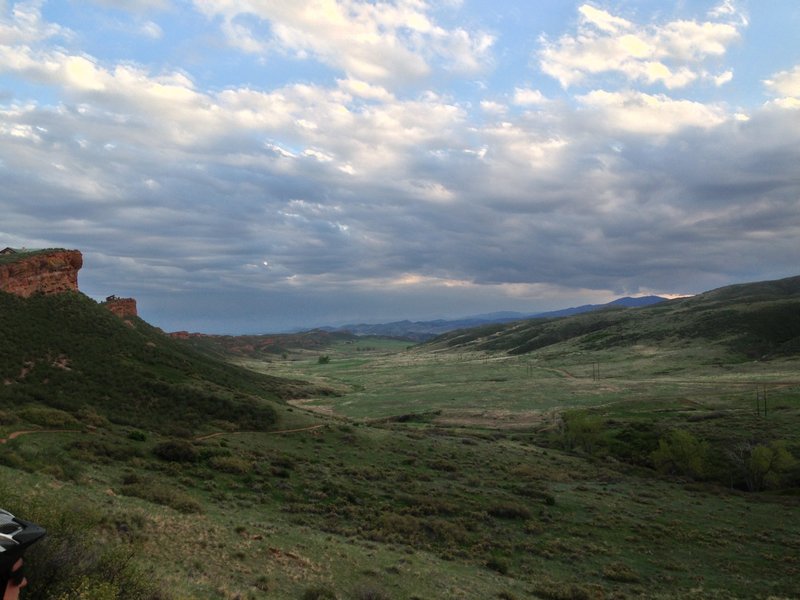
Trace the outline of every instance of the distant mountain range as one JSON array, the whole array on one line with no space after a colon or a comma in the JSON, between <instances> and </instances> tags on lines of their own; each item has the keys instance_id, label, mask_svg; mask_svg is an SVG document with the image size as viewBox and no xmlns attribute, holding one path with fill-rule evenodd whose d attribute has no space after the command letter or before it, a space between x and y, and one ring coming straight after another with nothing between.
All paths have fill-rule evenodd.
<instances>
[{"instance_id":1,"label":"distant mountain range","mask_svg":"<svg viewBox=\"0 0 800 600\"><path fill-rule=\"evenodd\" d=\"M559 346L562 351L586 353L635 346L681 349L684 353L693 344L698 352L714 360L737 362L795 355L800 351L800 275L780 280L734 285L636 310L592 310L558 319L537 319L495 324L443 334L428 343L428 348L462 352L489 352L522 355L553 346Z\"/></svg>"},{"instance_id":2,"label":"distant mountain range","mask_svg":"<svg viewBox=\"0 0 800 600\"><path fill-rule=\"evenodd\" d=\"M647 306L662 302L667 299L659 296L645 296L643 297L624 297L605 304L590 304L553 311L537 313L526 313L506 311L475 315L453 320L442 319L427 321L414 321L406 320L377 324L351 324L335 327L321 327L317 329L330 332L347 332L360 336L377 336L402 338L420 342L429 340L439 335L456 330L477 327L490 324L505 323L527 319L563 317L610 308L633 308Z\"/></svg>"}]
</instances>

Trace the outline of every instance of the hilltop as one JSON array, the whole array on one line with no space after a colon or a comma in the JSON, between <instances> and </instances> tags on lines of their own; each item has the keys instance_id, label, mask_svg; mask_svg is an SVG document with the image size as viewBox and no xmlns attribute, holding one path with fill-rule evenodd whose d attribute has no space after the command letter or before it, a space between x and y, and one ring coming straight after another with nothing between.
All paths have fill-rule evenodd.
<instances>
[{"instance_id":1,"label":"hilltop","mask_svg":"<svg viewBox=\"0 0 800 600\"><path fill-rule=\"evenodd\" d=\"M78 272L83 264L82 254L78 250L55 249L30 250L6 248L0 251L0 290L9 293L24 297L28 297L34 294L54 294L70 291L78 291Z\"/></svg>"}]
</instances>

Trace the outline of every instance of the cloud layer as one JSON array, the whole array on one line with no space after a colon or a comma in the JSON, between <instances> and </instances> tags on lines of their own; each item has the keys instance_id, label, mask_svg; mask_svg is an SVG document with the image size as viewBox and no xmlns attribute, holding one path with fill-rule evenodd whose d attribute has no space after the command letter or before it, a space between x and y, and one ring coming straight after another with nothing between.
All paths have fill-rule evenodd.
<instances>
[{"instance_id":1,"label":"cloud layer","mask_svg":"<svg viewBox=\"0 0 800 600\"><path fill-rule=\"evenodd\" d=\"M79 247L87 253L81 287L95 296L113 293L138 296L144 316L168 329L258 331L323 322L454 315L508 308L537 310L608 299L623 293L687 293L737 281L792 275L800 261L800 178L800 65L761 67L761 101L747 104L724 95L738 70L727 58L735 46L740 54L750 19L728 1L688 16L640 18L594 4L577 4L570 23L526 39L529 62L507 75L502 59L510 43L502 30L469 18L459 2L326 0L297 2L194 0L192 18L202 33L180 36L176 22L187 6L151 1L125 3L142 44L163 44L167 59L100 51L77 26L46 18L48 2L9 2L0 18L0 172L2 179L0 245ZM208 62L181 59L201 53Z\"/></svg>"}]
</instances>

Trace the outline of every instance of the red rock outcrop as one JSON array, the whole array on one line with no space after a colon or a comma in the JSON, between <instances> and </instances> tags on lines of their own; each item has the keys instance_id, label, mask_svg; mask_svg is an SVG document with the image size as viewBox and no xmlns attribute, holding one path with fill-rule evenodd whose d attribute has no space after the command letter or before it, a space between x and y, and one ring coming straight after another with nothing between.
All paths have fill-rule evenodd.
<instances>
[{"instance_id":1,"label":"red rock outcrop","mask_svg":"<svg viewBox=\"0 0 800 600\"><path fill-rule=\"evenodd\" d=\"M133 298L119 298L115 296L109 296L102 305L120 318L137 317L138 315L136 300Z\"/></svg>"},{"instance_id":2,"label":"red rock outcrop","mask_svg":"<svg viewBox=\"0 0 800 600\"><path fill-rule=\"evenodd\" d=\"M0 290L24 297L39 293L44 294L56 294L71 291L78 291L78 273L83 263L81 251L56 249L44 251L28 252L23 251L4 255L0 267Z\"/></svg>"}]
</instances>

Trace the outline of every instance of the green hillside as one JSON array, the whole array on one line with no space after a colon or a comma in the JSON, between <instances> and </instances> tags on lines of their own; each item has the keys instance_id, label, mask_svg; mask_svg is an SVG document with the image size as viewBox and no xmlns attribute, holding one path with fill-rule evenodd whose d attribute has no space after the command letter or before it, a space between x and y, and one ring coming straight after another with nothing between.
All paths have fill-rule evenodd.
<instances>
[{"instance_id":1,"label":"green hillside","mask_svg":"<svg viewBox=\"0 0 800 600\"><path fill-rule=\"evenodd\" d=\"M641 344L680 345L697 342L725 349L731 360L751 360L797 353L800 349L800 276L782 280L725 287L689 298L670 301L649 307L630 309L611 309L559 319L539 319L448 333L432 341L430 347L466 351L492 351L520 355L565 342L571 342L579 348L589 351Z\"/></svg>"},{"instance_id":2,"label":"green hillside","mask_svg":"<svg viewBox=\"0 0 800 600\"><path fill-rule=\"evenodd\" d=\"M45 408L60 410L70 414L95 413L116 423L165 432L207 430L211 420L222 420L236 424L236 428L265 429L273 426L277 419L274 401L308 393L304 384L253 373L212 359L166 336L159 330L136 318L123 321L81 293L40 296L24 299L0 292L0 410L11 411L25 422L47 426L57 413L41 411Z\"/></svg>"}]
</instances>

